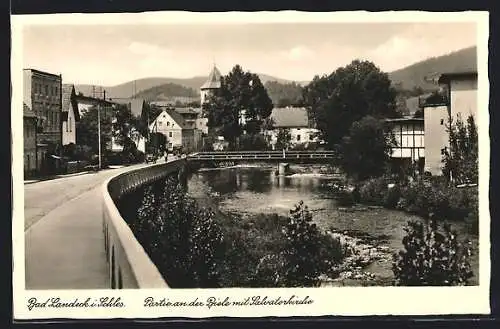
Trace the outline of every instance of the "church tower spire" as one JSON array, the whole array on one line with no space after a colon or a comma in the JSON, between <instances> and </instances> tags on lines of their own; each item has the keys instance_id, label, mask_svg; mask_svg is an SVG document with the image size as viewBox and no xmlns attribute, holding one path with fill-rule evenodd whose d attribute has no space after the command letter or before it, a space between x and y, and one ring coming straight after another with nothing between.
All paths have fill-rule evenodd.
<instances>
[{"instance_id":1,"label":"church tower spire","mask_svg":"<svg viewBox=\"0 0 500 329\"><path fill-rule=\"evenodd\" d=\"M219 70L217 68L214 61L214 65L205 83L200 87L201 101L201 105L203 105L206 101L208 96L221 87L221 74Z\"/></svg>"}]
</instances>

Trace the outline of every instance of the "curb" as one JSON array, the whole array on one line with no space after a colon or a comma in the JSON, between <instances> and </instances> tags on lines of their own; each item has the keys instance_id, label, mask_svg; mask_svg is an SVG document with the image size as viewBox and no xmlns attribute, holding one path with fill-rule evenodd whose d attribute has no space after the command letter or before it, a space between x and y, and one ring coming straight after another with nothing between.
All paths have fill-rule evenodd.
<instances>
[{"instance_id":1,"label":"curb","mask_svg":"<svg viewBox=\"0 0 500 329\"><path fill-rule=\"evenodd\" d=\"M43 178L36 180L30 180L24 181L24 185L28 185L31 184L45 181L54 180L62 178L72 177L74 176L78 176L91 173L90 171L83 171L85 172L80 172L71 174L63 175L50 176L50 177Z\"/></svg>"}]
</instances>

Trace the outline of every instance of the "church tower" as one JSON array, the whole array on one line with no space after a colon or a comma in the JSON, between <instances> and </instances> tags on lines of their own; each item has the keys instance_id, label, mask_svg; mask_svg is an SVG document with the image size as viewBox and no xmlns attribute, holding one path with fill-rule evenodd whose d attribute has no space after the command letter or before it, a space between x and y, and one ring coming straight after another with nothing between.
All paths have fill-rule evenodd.
<instances>
[{"instance_id":1,"label":"church tower","mask_svg":"<svg viewBox=\"0 0 500 329\"><path fill-rule=\"evenodd\" d=\"M214 66L208 77L207 81L200 87L201 102L201 106L208 101L209 96L213 94L213 92L221 87L221 74L220 72L214 64Z\"/></svg>"}]
</instances>

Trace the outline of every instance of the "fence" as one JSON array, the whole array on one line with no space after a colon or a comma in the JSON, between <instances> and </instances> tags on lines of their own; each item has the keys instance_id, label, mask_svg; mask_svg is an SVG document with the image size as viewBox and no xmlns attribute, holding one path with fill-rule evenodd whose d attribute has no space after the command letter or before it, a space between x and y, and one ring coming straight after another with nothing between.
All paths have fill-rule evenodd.
<instances>
[{"instance_id":1,"label":"fence","mask_svg":"<svg viewBox=\"0 0 500 329\"><path fill-rule=\"evenodd\" d=\"M102 188L103 198L103 228L105 244L106 257L109 267L109 275L110 289L158 288L168 288L168 285L142 246L137 240L125 219L124 209L119 209L120 200L133 193L137 193L141 189L151 184L164 180L167 176L181 172L185 165L186 160L178 160L170 162L146 167L130 171L111 178L104 183Z\"/></svg>"}]
</instances>

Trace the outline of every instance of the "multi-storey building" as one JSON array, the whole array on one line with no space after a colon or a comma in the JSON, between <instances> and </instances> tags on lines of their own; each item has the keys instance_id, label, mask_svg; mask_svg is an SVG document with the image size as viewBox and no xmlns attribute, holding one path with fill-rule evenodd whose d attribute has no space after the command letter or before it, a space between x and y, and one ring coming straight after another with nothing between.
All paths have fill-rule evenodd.
<instances>
[{"instance_id":1,"label":"multi-storey building","mask_svg":"<svg viewBox=\"0 0 500 329\"><path fill-rule=\"evenodd\" d=\"M56 149L60 147L62 143L62 131L61 118L62 114L61 110L62 106L62 79L61 75L57 75L33 69L23 69L24 102L35 114L39 120L39 131L37 134L37 143L42 144L48 144L55 147Z\"/></svg>"},{"instance_id":2,"label":"multi-storey building","mask_svg":"<svg viewBox=\"0 0 500 329\"><path fill-rule=\"evenodd\" d=\"M35 113L25 104L23 104L23 133L24 155L24 173L25 177L31 176L36 173L37 169L37 161L36 134L36 126L37 122Z\"/></svg>"},{"instance_id":3,"label":"multi-storey building","mask_svg":"<svg viewBox=\"0 0 500 329\"><path fill-rule=\"evenodd\" d=\"M442 175L443 162L443 151L449 144L448 124L450 120L455 121L458 116L465 122L470 115L477 119L477 80L478 78L477 71L445 73L438 76L437 83L441 85L444 95L433 96L428 98L422 105L424 113L426 146L425 151L426 155L425 160L425 170L433 175Z\"/></svg>"}]
</instances>

